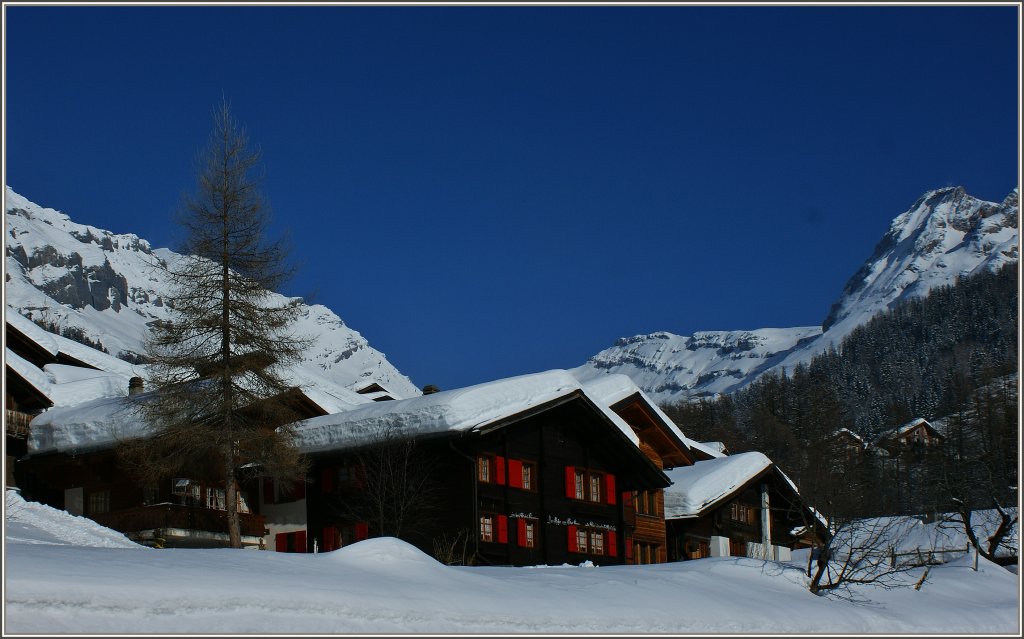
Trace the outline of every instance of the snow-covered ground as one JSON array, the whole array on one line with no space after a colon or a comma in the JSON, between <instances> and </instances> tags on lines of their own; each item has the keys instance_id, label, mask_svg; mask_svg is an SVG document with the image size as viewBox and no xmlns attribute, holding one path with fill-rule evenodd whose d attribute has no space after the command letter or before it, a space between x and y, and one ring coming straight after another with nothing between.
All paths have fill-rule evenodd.
<instances>
[{"instance_id":1,"label":"snow-covered ground","mask_svg":"<svg viewBox=\"0 0 1024 639\"><path fill-rule=\"evenodd\" d=\"M425 633L667 634L888 633L995 634L1020 635L1019 583L1016 574L982 559L976 572L967 558L931 569L920 591L912 588L924 569L905 575L907 587L888 591L865 585L856 589L857 602L809 594L806 587L805 554L796 552L792 564L741 558L710 559L652 566L569 566L521 568L445 567L411 546L392 538L372 539L329 553L303 555L231 550L151 550L136 545L88 520L25 501L8 491L5 532L5 637L12 634Z\"/></svg>"}]
</instances>

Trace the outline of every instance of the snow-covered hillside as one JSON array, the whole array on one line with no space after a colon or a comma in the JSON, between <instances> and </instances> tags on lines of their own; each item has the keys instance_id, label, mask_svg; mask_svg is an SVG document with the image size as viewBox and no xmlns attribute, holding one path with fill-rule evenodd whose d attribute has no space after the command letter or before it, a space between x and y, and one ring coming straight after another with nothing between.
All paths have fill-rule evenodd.
<instances>
[{"instance_id":1,"label":"snow-covered hillside","mask_svg":"<svg viewBox=\"0 0 1024 639\"><path fill-rule=\"evenodd\" d=\"M661 402L689 395L724 393L731 391L771 367L794 348L821 335L820 326L784 329L762 329L750 331L699 332L691 336L682 336L664 332L619 339L613 346L595 355L584 365L571 371L581 379L590 380L606 374L624 373L656 401Z\"/></svg>"},{"instance_id":2,"label":"snow-covered hillside","mask_svg":"<svg viewBox=\"0 0 1024 639\"><path fill-rule=\"evenodd\" d=\"M143 352L143 342L149 323L167 316L168 308L163 304L168 292L156 268L159 262L172 262L181 257L167 249L153 249L147 241L131 234L119 234L74 222L64 213L34 204L8 187L5 191L6 229L6 267L5 300L7 312L80 332L87 339L100 343L111 355L130 359ZM314 338L302 364L291 372L297 384L327 392L338 386L354 390L375 381L399 397L419 396L420 391L357 332L347 326L335 313L321 305L305 305L295 332Z\"/></svg>"},{"instance_id":3,"label":"snow-covered hillside","mask_svg":"<svg viewBox=\"0 0 1024 639\"><path fill-rule=\"evenodd\" d=\"M961 186L926 192L909 210L896 217L874 251L848 283L821 327L808 327L725 332L701 332L689 337L663 332L620 339L612 347L597 354L572 372L584 379L608 373L626 373L658 402L667 402L738 390L765 372L791 368L836 345L862 323L906 299L925 294L934 287L953 283L958 276L994 270L1019 259L1019 194L1016 188L1000 203L982 201L967 194Z\"/></svg>"},{"instance_id":4,"label":"snow-covered hillside","mask_svg":"<svg viewBox=\"0 0 1024 639\"><path fill-rule=\"evenodd\" d=\"M329 553L297 554L225 549L146 549L88 520L25 501L9 492L6 513L4 634L368 634L729 634L809 634L996 633L1020 636L1017 575L982 559L974 572L967 557L930 569L920 591L912 588L925 570L915 570L900 577L902 587L890 591L875 584L854 585L849 599L813 596L807 589L806 550L795 552L792 563L743 558L714 558L660 565L616 566L456 567L444 566L412 546L394 538L369 539Z\"/></svg>"}]
</instances>

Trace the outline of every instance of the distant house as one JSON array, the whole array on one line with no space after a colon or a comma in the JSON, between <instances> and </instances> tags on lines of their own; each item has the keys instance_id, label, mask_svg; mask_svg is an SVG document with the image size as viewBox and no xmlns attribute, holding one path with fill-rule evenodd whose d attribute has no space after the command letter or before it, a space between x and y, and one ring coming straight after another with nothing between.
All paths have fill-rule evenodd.
<instances>
[{"instance_id":1,"label":"distant house","mask_svg":"<svg viewBox=\"0 0 1024 639\"><path fill-rule=\"evenodd\" d=\"M867 449L867 443L858 435L852 431L846 428L840 428L833 432L830 439L831 453L835 458L845 459L847 465L854 464Z\"/></svg>"},{"instance_id":2,"label":"distant house","mask_svg":"<svg viewBox=\"0 0 1024 639\"><path fill-rule=\"evenodd\" d=\"M493 565L577 564L588 560L598 565L628 563L633 553L635 529L629 526L622 494L653 493L670 483L655 460L662 453L645 454L635 429L567 372L555 370L361 407L300 422L297 426L301 448L313 462L312 483L305 489L306 526L275 535L273 548L291 551L331 550L366 537L391 532L395 517L378 517L375 512L355 513L345 506L373 497L391 475L366 463L386 443L415 442L417 456L433 461L426 487L434 506L432 513L405 521L401 536L432 555L450 540L462 539L464 560ZM674 460L685 461L685 451L660 440L658 423L651 422L648 442ZM387 509L406 502L388 497ZM275 523L268 509L268 528Z\"/></svg>"},{"instance_id":3,"label":"distant house","mask_svg":"<svg viewBox=\"0 0 1024 639\"><path fill-rule=\"evenodd\" d=\"M812 510L804 505L794 484L763 454L755 451L698 462L692 466L677 468L667 473L674 484L666 490L666 519L670 562L716 556L746 556L770 559L787 559L791 549L807 545L815 533L823 535L824 529Z\"/></svg>"},{"instance_id":4,"label":"distant house","mask_svg":"<svg viewBox=\"0 0 1024 639\"><path fill-rule=\"evenodd\" d=\"M886 450L890 454L897 454L902 450L921 450L934 446L941 446L946 438L924 418L916 418L896 428L882 434L876 441L876 446Z\"/></svg>"}]
</instances>

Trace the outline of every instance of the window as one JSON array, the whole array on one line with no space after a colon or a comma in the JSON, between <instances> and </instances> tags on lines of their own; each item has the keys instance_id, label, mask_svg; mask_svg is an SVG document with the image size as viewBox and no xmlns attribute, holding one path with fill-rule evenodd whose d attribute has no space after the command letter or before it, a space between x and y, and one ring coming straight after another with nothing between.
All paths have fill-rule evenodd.
<instances>
[{"instance_id":1,"label":"window","mask_svg":"<svg viewBox=\"0 0 1024 639\"><path fill-rule=\"evenodd\" d=\"M566 498L614 505L617 499L616 495L615 478L613 474L597 471L591 471L570 466L566 466Z\"/></svg>"},{"instance_id":2,"label":"window","mask_svg":"<svg viewBox=\"0 0 1024 639\"><path fill-rule=\"evenodd\" d=\"M477 466L478 480L482 483L493 483L499 485L505 485L506 481L505 457L499 455L495 455L485 454L477 457Z\"/></svg>"},{"instance_id":3,"label":"window","mask_svg":"<svg viewBox=\"0 0 1024 639\"><path fill-rule=\"evenodd\" d=\"M152 505L156 503L159 498L159 492L157 488L153 487L144 487L143 490L143 505Z\"/></svg>"},{"instance_id":4,"label":"window","mask_svg":"<svg viewBox=\"0 0 1024 639\"><path fill-rule=\"evenodd\" d=\"M659 563L659 546L654 544L637 542L633 543L633 551L634 563L638 565L645 564Z\"/></svg>"},{"instance_id":5,"label":"window","mask_svg":"<svg viewBox=\"0 0 1024 639\"><path fill-rule=\"evenodd\" d=\"M238 490L236 493L236 501L237 511L240 513L249 513L250 511L247 494L245 491Z\"/></svg>"},{"instance_id":6,"label":"window","mask_svg":"<svg viewBox=\"0 0 1024 639\"><path fill-rule=\"evenodd\" d=\"M518 546L526 548L534 548L536 545L537 520L524 518L517 519L517 542Z\"/></svg>"},{"instance_id":7,"label":"window","mask_svg":"<svg viewBox=\"0 0 1024 639\"><path fill-rule=\"evenodd\" d=\"M730 506L729 518L735 521L751 525L756 524L756 519L757 509L744 503L737 502L733 502Z\"/></svg>"},{"instance_id":8,"label":"window","mask_svg":"<svg viewBox=\"0 0 1024 639\"><path fill-rule=\"evenodd\" d=\"M484 542L488 542L507 543L507 517L503 515L497 515L489 513L483 513L480 518L480 539Z\"/></svg>"},{"instance_id":9,"label":"window","mask_svg":"<svg viewBox=\"0 0 1024 639\"><path fill-rule=\"evenodd\" d=\"M225 490L216 488L207 488L207 494L206 507L212 509L221 510L225 510L226 508Z\"/></svg>"},{"instance_id":10,"label":"window","mask_svg":"<svg viewBox=\"0 0 1024 639\"><path fill-rule=\"evenodd\" d=\"M110 490L90 493L88 506L90 515L110 512Z\"/></svg>"},{"instance_id":11,"label":"window","mask_svg":"<svg viewBox=\"0 0 1024 639\"><path fill-rule=\"evenodd\" d=\"M307 553L306 534L305 529L287 533L277 533L275 537L275 548L277 552L296 553Z\"/></svg>"},{"instance_id":12,"label":"window","mask_svg":"<svg viewBox=\"0 0 1024 639\"><path fill-rule=\"evenodd\" d=\"M587 553L587 531L583 529L576 530L577 552L583 553Z\"/></svg>"},{"instance_id":13,"label":"window","mask_svg":"<svg viewBox=\"0 0 1024 639\"><path fill-rule=\"evenodd\" d=\"M522 488L525 490L534 490L534 486L533 479L535 475L535 464L523 462L522 467L521 475L522 479Z\"/></svg>"},{"instance_id":14,"label":"window","mask_svg":"<svg viewBox=\"0 0 1024 639\"><path fill-rule=\"evenodd\" d=\"M658 495L657 491L645 491L635 492L636 513L656 516L658 515L657 500Z\"/></svg>"},{"instance_id":15,"label":"window","mask_svg":"<svg viewBox=\"0 0 1024 639\"><path fill-rule=\"evenodd\" d=\"M604 533L601 531L590 531L590 548L592 554L602 555L605 554L604 543Z\"/></svg>"}]
</instances>

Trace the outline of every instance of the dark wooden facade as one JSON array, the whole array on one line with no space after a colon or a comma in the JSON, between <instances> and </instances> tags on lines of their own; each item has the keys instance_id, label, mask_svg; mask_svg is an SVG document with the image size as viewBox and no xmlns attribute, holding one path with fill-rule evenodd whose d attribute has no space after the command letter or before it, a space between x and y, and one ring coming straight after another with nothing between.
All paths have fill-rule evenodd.
<instances>
[{"instance_id":1,"label":"dark wooden facade","mask_svg":"<svg viewBox=\"0 0 1024 639\"><path fill-rule=\"evenodd\" d=\"M23 462L29 467L22 491L29 499L90 518L105 526L125 533L129 538L146 545L173 547L219 547L228 545L226 512L223 483L205 482L184 477L170 478L152 487L143 487L121 468L114 450L106 449L73 455L61 454L33 455ZM241 513L243 545L261 546L265 530L262 516L254 512L256 482L240 484L240 508L246 511Z\"/></svg>"},{"instance_id":2,"label":"dark wooden facade","mask_svg":"<svg viewBox=\"0 0 1024 639\"><path fill-rule=\"evenodd\" d=\"M638 392L615 403L611 407L634 431L640 439L640 451L659 469L687 466L694 464L693 453L676 434L643 395ZM636 490L622 496L625 505L626 527L633 546L627 554L629 564L663 563L668 561L667 540L664 506L664 490L660 488L652 490Z\"/></svg>"},{"instance_id":3,"label":"dark wooden facade","mask_svg":"<svg viewBox=\"0 0 1024 639\"><path fill-rule=\"evenodd\" d=\"M417 454L432 461L430 484L434 509L404 529L400 537L435 555L438 541L464 535L468 538L466 560L476 564L503 565L578 564L589 560L598 565L628 563L633 553L632 529L626 522L632 515L622 497L635 491L655 491L669 484L667 478L589 399L578 393L493 424L481 432L448 433L417 441ZM315 454L311 478L319 484L307 490L307 549L331 550L343 544L380 533L374 520L358 521L346 512L343 504L374 483L372 477L359 475L359 450Z\"/></svg>"}]
</instances>

